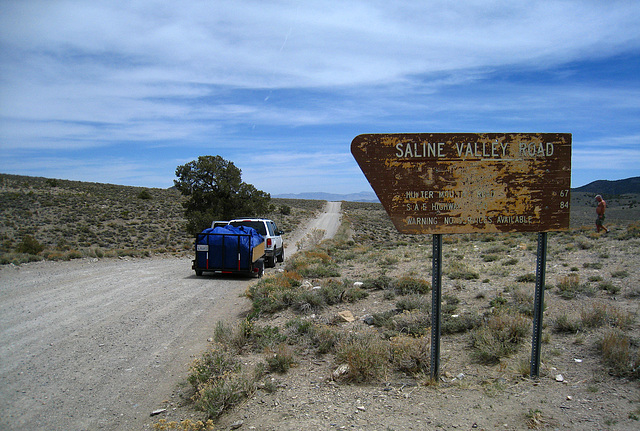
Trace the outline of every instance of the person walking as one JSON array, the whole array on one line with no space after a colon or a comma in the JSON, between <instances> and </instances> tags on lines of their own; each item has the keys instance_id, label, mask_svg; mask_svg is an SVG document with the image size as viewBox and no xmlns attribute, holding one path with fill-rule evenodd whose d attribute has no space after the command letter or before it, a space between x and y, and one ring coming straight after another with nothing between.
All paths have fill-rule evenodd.
<instances>
[{"instance_id":1,"label":"person walking","mask_svg":"<svg viewBox=\"0 0 640 431\"><path fill-rule=\"evenodd\" d=\"M598 234L603 229L607 234L609 231L604 225L606 205L606 201L602 197L601 195L596 195L595 199L597 203L596 211L597 215L596 224L596 230Z\"/></svg>"}]
</instances>

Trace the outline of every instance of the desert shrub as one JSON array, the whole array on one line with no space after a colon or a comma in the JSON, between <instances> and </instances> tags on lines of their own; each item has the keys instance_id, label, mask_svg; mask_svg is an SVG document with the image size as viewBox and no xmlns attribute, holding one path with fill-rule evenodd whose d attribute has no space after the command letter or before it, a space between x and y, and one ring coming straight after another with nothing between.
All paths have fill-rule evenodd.
<instances>
[{"instance_id":1,"label":"desert shrub","mask_svg":"<svg viewBox=\"0 0 640 431\"><path fill-rule=\"evenodd\" d=\"M621 289L621 287L617 285L610 281L606 281L599 283L599 285L598 286L600 290L604 290L613 295L617 294Z\"/></svg>"},{"instance_id":2,"label":"desert shrub","mask_svg":"<svg viewBox=\"0 0 640 431\"><path fill-rule=\"evenodd\" d=\"M633 286L626 292L625 296L629 298L636 298L640 297L640 286Z\"/></svg>"},{"instance_id":3,"label":"desert shrub","mask_svg":"<svg viewBox=\"0 0 640 431\"><path fill-rule=\"evenodd\" d=\"M158 431L174 431L172 430L181 431L215 431L215 426L214 421L210 419L204 422L202 421L193 421L189 419L182 420L181 422L173 421L169 421L165 419L159 419L153 426L153 430Z\"/></svg>"},{"instance_id":4,"label":"desert shrub","mask_svg":"<svg viewBox=\"0 0 640 431\"><path fill-rule=\"evenodd\" d=\"M389 349L388 344L375 335L369 334L351 334L341 339L336 346L335 359L338 364L344 364L348 366L347 372L342 378L347 381L358 382L364 382L373 381L381 377L387 372L389 364Z\"/></svg>"},{"instance_id":5,"label":"desert shrub","mask_svg":"<svg viewBox=\"0 0 640 431\"><path fill-rule=\"evenodd\" d=\"M377 290L382 290L390 288L392 284L392 279L387 276L382 275L375 278L368 278L363 281L362 289Z\"/></svg>"},{"instance_id":6,"label":"desert shrub","mask_svg":"<svg viewBox=\"0 0 640 431\"><path fill-rule=\"evenodd\" d=\"M294 318L286 323L286 327L290 333L294 336L305 336L311 333L314 327L314 323L309 320L298 318Z\"/></svg>"},{"instance_id":7,"label":"desert shrub","mask_svg":"<svg viewBox=\"0 0 640 431\"><path fill-rule=\"evenodd\" d=\"M528 273L516 277L516 281L519 282L535 282L536 280L536 274L532 273Z\"/></svg>"},{"instance_id":8,"label":"desert shrub","mask_svg":"<svg viewBox=\"0 0 640 431\"><path fill-rule=\"evenodd\" d=\"M319 310L326 303L323 299L322 295L319 290L303 290L298 292L294 292L292 295L291 304L295 310L305 313ZM331 289L322 288L326 292Z\"/></svg>"},{"instance_id":9,"label":"desert shrub","mask_svg":"<svg viewBox=\"0 0 640 431\"><path fill-rule=\"evenodd\" d=\"M398 314L398 310L391 310L372 314L373 325L377 327L383 327L393 329L394 322L393 318Z\"/></svg>"},{"instance_id":10,"label":"desert shrub","mask_svg":"<svg viewBox=\"0 0 640 431\"><path fill-rule=\"evenodd\" d=\"M393 330L406 335L418 336L422 336L427 334L431 325L431 320L430 313L420 310L414 310L412 311L404 311L396 315L391 320Z\"/></svg>"},{"instance_id":11,"label":"desert shrub","mask_svg":"<svg viewBox=\"0 0 640 431\"><path fill-rule=\"evenodd\" d=\"M448 277L453 280L459 279L470 280L479 279L479 274L475 271L470 268L460 260L453 260L448 266L445 272Z\"/></svg>"},{"instance_id":12,"label":"desert shrub","mask_svg":"<svg viewBox=\"0 0 640 431\"><path fill-rule=\"evenodd\" d=\"M491 298L489 305L494 308L499 308L504 306L508 304L508 300L509 299L505 298L501 293L497 295L492 299Z\"/></svg>"},{"instance_id":13,"label":"desert shrub","mask_svg":"<svg viewBox=\"0 0 640 431\"><path fill-rule=\"evenodd\" d=\"M452 334L465 332L479 327L483 322L482 316L475 314L465 313L460 315L451 315L447 314L443 315L441 327L441 334Z\"/></svg>"},{"instance_id":14,"label":"desert shrub","mask_svg":"<svg viewBox=\"0 0 640 431\"><path fill-rule=\"evenodd\" d=\"M207 414L209 418L217 418L226 410L240 403L253 393L255 389L255 382L259 376L246 374L236 356L223 345L216 342L201 358L196 359L192 365L187 379L196 392L193 398L195 402L195 407Z\"/></svg>"},{"instance_id":15,"label":"desert shrub","mask_svg":"<svg viewBox=\"0 0 640 431\"><path fill-rule=\"evenodd\" d=\"M589 296L591 296L595 293L595 289L590 286L586 284L581 284L579 278L578 274L569 274L565 276L557 283L558 293L562 298L567 299L573 299L582 294Z\"/></svg>"},{"instance_id":16,"label":"desert shrub","mask_svg":"<svg viewBox=\"0 0 640 431\"><path fill-rule=\"evenodd\" d=\"M630 327L634 320L634 316L617 307L600 302L594 302L581 309L581 321L584 326L588 328L597 328L607 325L623 329Z\"/></svg>"},{"instance_id":17,"label":"desert shrub","mask_svg":"<svg viewBox=\"0 0 640 431\"><path fill-rule=\"evenodd\" d=\"M409 276L405 276L393 281L392 285L394 290L400 295L417 294L423 294L428 293L431 287L430 283L426 280Z\"/></svg>"},{"instance_id":18,"label":"desert shrub","mask_svg":"<svg viewBox=\"0 0 640 431\"><path fill-rule=\"evenodd\" d=\"M399 311L407 311L420 310L430 312L431 306L431 301L424 295L415 294L411 295L406 295L402 297L396 302L396 306Z\"/></svg>"},{"instance_id":19,"label":"desert shrub","mask_svg":"<svg viewBox=\"0 0 640 431\"><path fill-rule=\"evenodd\" d=\"M10 264L19 265L25 263L39 261L43 259L38 256L30 254L18 253L8 253L6 254L0 254L0 264Z\"/></svg>"},{"instance_id":20,"label":"desert shrub","mask_svg":"<svg viewBox=\"0 0 640 431\"><path fill-rule=\"evenodd\" d=\"M627 270L619 270L611 272L611 277L616 278L624 278L628 277L629 274Z\"/></svg>"},{"instance_id":21,"label":"desert shrub","mask_svg":"<svg viewBox=\"0 0 640 431\"><path fill-rule=\"evenodd\" d=\"M293 353L291 349L286 343L281 343L277 345L274 351L268 351L266 360L268 367L269 371L273 372L282 373L286 373L294 362L294 357Z\"/></svg>"},{"instance_id":22,"label":"desert shrub","mask_svg":"<svg viewBox=\"0 0 640 431\"><path fill-rule=\"evenodd\" d=\"M453 314L456 310L460 301L455 295L447 294L442 296L443 303L441 312L444 314Z\"/></svg>"},{"instance_id":23,"label":"desert shrub","mask_svg":"<svg viewBox=\"0 0 640 431\"><path fill-rule=\"evenodd\" d=\"M343 296L342 294L342 299L347 302L355 302L359 300L363 299L369 296L369 293L363 289L358 287L350 287L345 290Z\"/></svg>"},{"instance_id":24,"label":"desert shrub","mask_svg":"<svg viewBox=\"0 0 640 431\"><path fill-rule=\"evenodd\" d=\"M583 238L579 238L576 242L576 245L579 249L583 250L587 250L592 248L594 243L591 241Z\"/></svg>"},{"instance_id":25,"label":"desert shrub","mask_svg":"<svg viewBox=\"0 0 640 431\"><path fill-rule=\"evenodd\" d=\"M530 317L533 317L534 311L534 297L533 293L529 290L522 289L517 287L512 293L512 298L513 302L512 306L517 312ZM543 309L546 307L543 303Z\"/></svg>"},{"instance_id":26,"label":"desert shrub","mask_svg":"<svg viewBox=\"0 0 640 431\"><path fill-rule=\"evenodd\" d=\"M290 271L286 271L282 273L276 273L275 275L263 277L259 282L251 286L246 293L247 297L252 300L253 310L253 314L268 313L273 313L285 309L294 303L302 277L297 273Z\"/></svg>"},{"instance_id":27,"label":"desert shrub","mask_svg":"<svg viewBox=\"0 0 640 431\"><path fill-rule=\"evenodd\" d=\"M395 265L399 262L399 258L395 256L389 255L384 255L377 260L377 264L382 267L387 266L391 266Z\"/></svg>"},{"instance_id":28,"label":"desert shrub","mask_svg":"<svg viewBox=\"0 0 640 431\"><path fill-rule=\"evenodd\" d=\"M298 272L302 277L309 278L317 278L340 277L340 272L336 263L325 251L318 248L314 249L301 252L296 254L293 258L289 260L286 266L288 270Z\"/></svg>"},{"instance_id":29,"label":"desert shrub","mask_svg":"<svg viewBox=\"0 0 640 431\"><path fill-rule=\"evenodd\" d=\"M338 331L328 326L321 326L315 325L312 321L296 318L289 321L286 325L290 341L299 345L307 345L316 349L317 353L322 354L332 352L338 340L340 335Z\"/></svg>"},{"instance_id":30,"label":"desert shrub","mask_svg":"<svg viewBox=\"0 0 640 431\"><path fill-rule=\"evenodd\" d=\"M335 347L339 341L340 337L340 334L332 328L325 326L314 326L310 334L311 338L311 342L316 349L319 354L323 354L328 353L334 351Z\"/></svg>"},{"instance_id":31,"label":"desert shrub","mask_svg":"<svg viewBox=\"0 0 640 431\"><path fill-rule=\"evenodd\" d=\"M241 367L234 354L230 352L221 344L215 344L200 358L195 360L190 369L190 373L187 379L196 391L200 391L205 386L214 381L223 379L225 375L239 371Z\"/></svg>"},{"instance_id":32,"label":"desert shrub","mask_svg":"<svg viewBox=\"0 0 640 431\"><path fill-rule=\"evenodd\" d=\"M429 373L430 363L430 337L408 337L402 335L390 338L391 362L394 368L400 371L407 372L412 374L425 373Z\"/></svg>"},{"instance_id":33,"label":"desert shrub","mask_svg":"<svg viewBox=\"0 0 640 431\"><path fill-rule=\"evenodd\" d=\"M200 410L206 413L209 418L217 418L227 410L241 403L249 397L255 390L256 384L255 380L252 376L241 373L230 373L223 378L215 380L203 387L194 398L196 409Z\"/></svg>"},{"instance_id":34,"label":"desert shrub","mask_svg":"<svg viewBox=\"0 0 640 431\"><path fill-rule=\"evenodd\" d=\"M291 213L291 207L283 204L279 206L279 213L282 215L290 215Z\"/></svg>"},{"instance_id":35,"label":"desert shrub","mask_svg":"<svg viewBox=\"0 0 640 431\"><path fill-rule=\"evenodd\" d=\"M27 254L36 255L40 253L44 250L44 245L43 245L31 235L25 235L20 243L17 245L16 250L19 253L23 253Z\"/></svg>"},{"instance_id":36,"label":"desert shrub","mask_svg":"<svg viewBox=\"0 0 640 431\"><path fill-rule=\"evenodd\" d=\"M499 260L499 256L494 254L486 254L482 255L483 262L493 262Z\"/></svg>"},{"instance_id":37,"label":"desert shrub","mask_svg":"<svg viewBox=\"0 0 640 431\"><path fill-rule=\"evenodd\" d=\"M595 262L589 263L591 262L585 262L584 264L583 262L583 267L587 269L602 269L603 265L603 264L599 262Z\"/></svg>"},{"instance_id":38,"label":"desert shrub","mask_svg":"<svg viewBox=\"0 0 640 431\"><path fill-rule=\"evenodd\" d=\"M147 189L140 191L137 196L138 199L145 200L150 200L153 198L151 194Z\"/></svg>"},{"instance_id":39,"label":"desert shrub","mask_svg":"<svg viewBox=\"0 0 640 431\"><path fill-rule=\"evenodd\" d=\"M556 318L554 322L553 330L558 333L577 333L581 328L581 322L577 319L573 319L566 314L562 314Z\"/></svg>"},{"instance_id":40,"label":"desert shrub","mask_svg":"<svg viewBox=\"0 0 640 431\"><path fill-rule=\"evenodd\" d=\"M631 223L627 226L625 231L616 234L616 239L621 240L628 240L634 238L640 238L640 221L636 221Z\"/></svg>"},{"instance_id":41,"label":"desert shrub","mask_svg":"<svg viewBox=\"0 0 640 431\"><path fill-rule=\"evenodd\" d=\"M630 338L624 333L617 329L613 328L606 330L598 346L603 357L604 362L611 370L612 374L622 377L629 377L635 379L640 378L640 358L638 346L634 346Z\"/></svg>"},{"instance_id":42,"label":"desert shrub","mask_svg":"<svg viewBox=\"0 0 640 431\"><path fill-rule=\"evenodd\" d=\"M529 333L530 327L530 320L524 316L519 314L497 313L488 318L486 324L481 326L474 330L471 337L471 344L474 349L471 356L480 363L495 363L499 362L501 358L510 356L518 350L519 346Z\"/></svg>"}]
</instances>

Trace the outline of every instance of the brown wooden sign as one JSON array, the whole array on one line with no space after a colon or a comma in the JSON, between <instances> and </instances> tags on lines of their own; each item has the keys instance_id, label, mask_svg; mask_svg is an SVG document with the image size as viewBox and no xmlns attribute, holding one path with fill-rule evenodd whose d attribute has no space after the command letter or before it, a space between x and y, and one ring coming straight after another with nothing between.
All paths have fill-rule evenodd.
<instances>
[{"instance_id":1,"label":"brown wooden sign","mask_svg":"<svg viewBox=\"0 0 640 431\"><path fill-rule=\"evenodd\" d=\"M490 232L537 232L565 230L569 228L570 204L571 134L549 133L423 133L419 134L373 134L359 135L352 141L351 152L400 233L420 234Z\"/></svg>"}]
</instances>

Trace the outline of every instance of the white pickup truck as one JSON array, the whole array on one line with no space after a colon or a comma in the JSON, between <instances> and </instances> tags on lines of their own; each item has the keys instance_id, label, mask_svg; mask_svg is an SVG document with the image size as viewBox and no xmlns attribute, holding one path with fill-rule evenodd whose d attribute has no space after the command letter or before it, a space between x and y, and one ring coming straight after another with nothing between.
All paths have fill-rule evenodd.
<instances>
[{"instance_id":1,"label":"white pickup truck","mask_svg":"<svg viewBox=\"0 0 640 431\"><path fill-rule=\"evenodd\" d=\"M275 267L276 262L284 262L284 248L282 236L281 236L284 232L278 229L276 225L272 220L257 218L237 218L229 221L229 224L236 227L241 226L245 226L253 228L265 239L265 267Z\"/></svg>"}]
</instances>

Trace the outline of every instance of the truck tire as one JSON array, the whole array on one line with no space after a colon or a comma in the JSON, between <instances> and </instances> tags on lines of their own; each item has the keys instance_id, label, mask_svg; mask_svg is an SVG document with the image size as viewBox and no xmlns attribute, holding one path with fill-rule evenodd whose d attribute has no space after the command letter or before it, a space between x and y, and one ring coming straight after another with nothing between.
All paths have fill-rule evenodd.
<instances>
[{"instance_id":1,"label":"truck tire","mask_svg":"<svg viewBox=\"0 0 640 431\"><path fill-rule=\"evenodd\" d=\"M196 275L197 276L201 276L203 275L203 271L201 270L197 270L195 271Z\"/></svg>"},{"instance_id":2,"label":"truck tire","mask_svg":"<svg viewBox=\"0 0 640 431\"><path fill-rule=\"evenodd\" d=\"M255 277L260 278L262 277L264 273L264 269L265 263L263 259L259 259L254 263L254 267L258 269L258 270Z\"/></svg>"},{"instance_id":3,"label":"truck tire","mask_svg":"<svg viewBox=\"0 0 640 431\"><path fill-rule=\"evenodd\" d=\"M285 253L284 248L283 246L279 255L277 255L277 262L284 262Z\"/></svg>"},{"instance_id":4,"label":"truck tire","mask_svg":"<svg viewBox=\"0 0 640 431\"><path fill-rule=\"evenodd\" d=\"M266 257L265 264L264 266L266 267L270 267L271 268L276 266L276 256L274 255L275 256Z\"/></svg>"}]
</instances>

